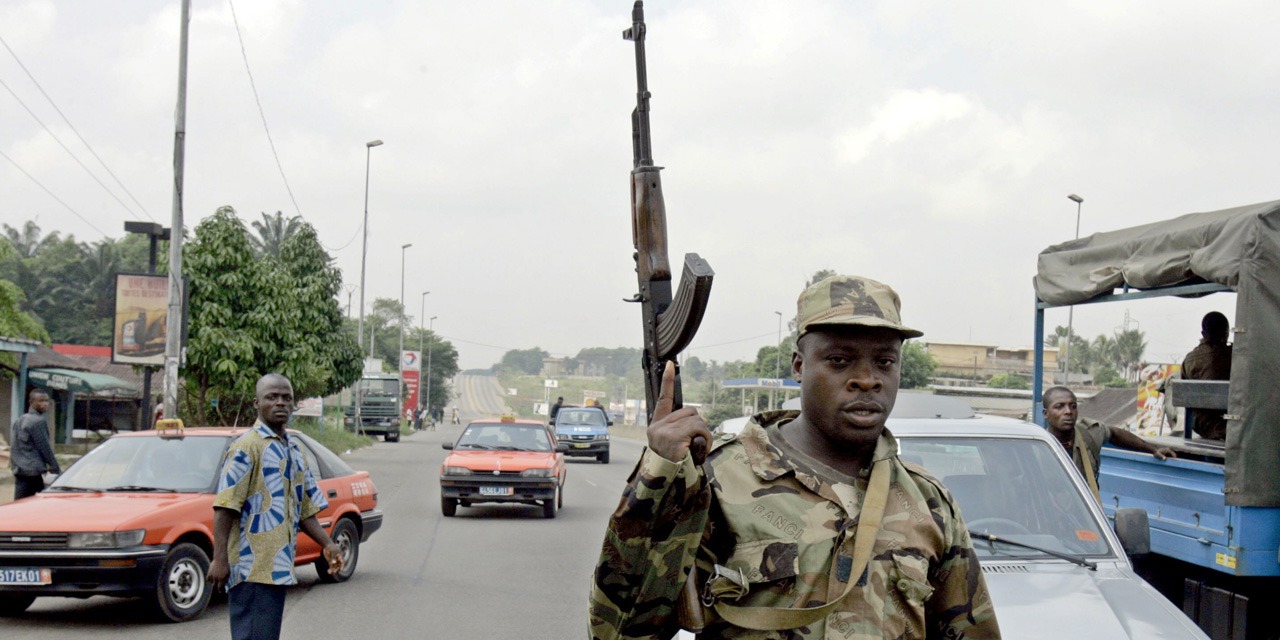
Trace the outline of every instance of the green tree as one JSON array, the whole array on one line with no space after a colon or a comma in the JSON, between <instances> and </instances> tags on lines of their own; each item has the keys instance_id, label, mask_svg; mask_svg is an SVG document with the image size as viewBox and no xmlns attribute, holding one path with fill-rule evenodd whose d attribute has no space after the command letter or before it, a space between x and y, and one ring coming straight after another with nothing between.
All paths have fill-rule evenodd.
<instances>
[{"instance_id":1,"label":"green tree","mask_svg":"<svg viewBox=\"0 0 1280 640\"><path fill-rule=\"evenodd\" d=\"M505 353L500 361L499 366L506 369L520 371L529 375L535 375L540 372L543 364L543 359L549 356L548 352L538 347L523 350L511 350Z\"/></svg>"},{"instance_id":2,"label":"green tree","mask_svg":"<svg viewBox=\"0 0 1280 640\"><path fill-rule=\"evenodd\" d=\"M903 345L900 387L906 389L925 388L935 374L937 367L937 362L933 355L928 352L922 343L913 341L908 341Z\"/></svg>"},{"instance_id":3,"label":"green tree","mask_svg":"<svg viewBox=\"0 0 1280 640\"><path fill-rule=\"evenodd\" d=\"M22 310L25 300L25 295L21 288L9 280L0 279L0 336L15 338L25 338L49 343L49 335L37 321ZM8 239L0 240L0 263L18 257ZM0 362L14 368L18 366L17 359L13 354L0 353ZM0 374L6 374L8 370L0 369Z\"/></svg>"},{"instance_id":4,"label":"green tree","mask_svg":"<svg viewBox=\"0 0 1280 640\"><path fill-rule=\"evenodd\" d=\"M1117 332L1114 339L1114 349L1117 363L1126 380L1135 380L1137 373L1141 368L1147 344L1143 332L1136 329Z\"/></svg>"},{"instance_id":5,"label":"green tree","mask_svg":"<svg viewBox=\"0 0 1280 640\"><path fill-rule=\"evenodd\" d=\"M194 238L184 250L184 266L190 289L189 332L184 376L186 397L184 413L198 424L240 425L253 423L252 399L257 378L274 371L290 378L297 398L317 396L353 382L361 369L359 352L350 333L343 330L341 313L335 295L342 282L309 227L293 242L283 247L282 258L257 259L252 251L249 232L230 207L222 207L196 227Z\"/></svg>"},{"instance_id":6,"label":"green tree","mask_svg":"<svg viewBox=\"0 0 1280 640\"><path fill-rule=\"evenodd\" d=\"M255 255L261 258L269 256L280 257L284 246L289 239L308 225L300 216L296 215L286 219L281 212L277 211L273 216L261 212L262 221L252 221L252 226L257 235L249 236Z\"/></svg>"}]
</instances>

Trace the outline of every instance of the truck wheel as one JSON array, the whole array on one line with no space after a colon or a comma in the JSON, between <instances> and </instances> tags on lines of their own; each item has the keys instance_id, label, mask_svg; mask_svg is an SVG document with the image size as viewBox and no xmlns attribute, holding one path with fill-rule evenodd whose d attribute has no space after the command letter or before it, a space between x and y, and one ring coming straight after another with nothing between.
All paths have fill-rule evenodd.
<instances>
[{"instance_id":1,"label":"truck wheel","mask_svg":"<svg viewBox=\"0 0 1280 640\"><path fill-rule=\"evenodd\" d=\"M0 617L10 617L19 615L27 609L35 600L35 596L20 594L7 594L5 595L0 595Z\"/></svg>"},{"instance_id":2,"label":"truck wheel","mask_svg":"<svg viewBox=\"0 0 1280 640\"><path fill-rule=\"evenodd\" d=\"M158 577L153 605L156 611L163 619L173 622L185 622L200 616L208 605L212 592L206 581L210 561L202 549L191 543L180 543L172 548L166 558Z\"/></svg>"},{"instance_id":3,"label":"truck wheel","mask_svg":"<svg viewBox=\"0 0 1280 640\"><path fill-rule=\"evenodd\" d=\"M551 519L556 517L558 503L559 501L560 488L558 486L555 491L556 495L549 499L543 501L543 512L544 518Z\"/></svg>"},{"instance_id":4,"label":"truck wheel","mask_svg":"<svg viewBox=\"0 0 1280 640\"><path fill-rule=\"evenodd\" d=\"M349 580L355 571L359 556L360 535L357 526L348 518L341 518L334 527L331 538L341 551L344 565L343 570L335 574L329 574L329 565L322 555L313 563L320 581L326 583L340 583Z\"/></svg>"},{"instance_id":5,"label":"truck wheel","mask_svg":"<svg viewBox=\"0 0 1280 640\"><path fill-rule=\"evenodd\" d=\"M441 498L441 508L443 516L448 517L452 517L456 515L458 504L458 500L451 498Z\"/></svg>"},{"instance_id":6,"label":"truck wheel","mask_svg":"<svg viewBox=\"0 0 1280 640\"><path fill-rule=\"evenodd\" d=\"M607 451L596 455L598 460L601 464L608 464L610 457L610 453Z\"/></svg>"}]
</instances>

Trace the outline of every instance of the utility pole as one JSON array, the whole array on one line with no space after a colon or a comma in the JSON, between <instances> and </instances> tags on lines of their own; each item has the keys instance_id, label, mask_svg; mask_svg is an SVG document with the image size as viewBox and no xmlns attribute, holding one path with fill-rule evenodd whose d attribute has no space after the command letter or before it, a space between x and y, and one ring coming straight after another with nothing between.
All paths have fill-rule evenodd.
<instances>
[{"instance_id":1,"label":"utility pole","mask_svg":"<svg viewBox=\"0 0 1280 640\"><path fill-rule=\"evenodd\" d=\"M169 257L168 303L164 373L163 409L165 418L177 418L177 394L184 308L182 256L183 232L183 184L184 174L188 36L190 17L190 0L182 0L177 104L175 111L174 163L171 233Z\"/></svg>"},{"instance_id":2,"label":"utility pole","mask_svg":"<svg viewBox=\"0 0 1280 640\"><path fill-rule=\"evenodd\" d=\"M1065 362L1066 384L1070 386L1070 352L1073 335L1073 318L1074 306L1069 306L1069 317L1067 339L1065 350ZM1079 236L1080 218L1083 198L1076 194L1069 194L1067 198L1077 204L1077 216L1075 230L1075 237L1077 240Z\"/></svg>"},{"instance_id":3,"label":"utility pole","mask_svg":"<svg viewBox=\"0 0 1280 640\"><path fill-rule=\"evenodd\" d=\"M404 294L404 285L405 257L407 248L412 247L412 243L407 243L402 245L401 293L400 291L401 316L399 325L399 348L397 354L397 359L402 361L404 348L404 333L405 321L407 318L407 311L405 307ZM399 369L403 367L403 364L398 364Z\"/></svg>"}]
</instances>

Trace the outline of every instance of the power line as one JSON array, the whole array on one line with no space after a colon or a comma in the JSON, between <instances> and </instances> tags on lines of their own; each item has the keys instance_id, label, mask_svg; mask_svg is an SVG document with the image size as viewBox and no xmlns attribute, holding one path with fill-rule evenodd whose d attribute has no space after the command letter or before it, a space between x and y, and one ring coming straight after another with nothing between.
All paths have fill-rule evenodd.
<instances>
[{"instance_id":1,"label":"power line","mask_svg":"<svg viewBox=\"0 0 1280 640\"><path fill-rule=\"evenodd\" d=\"M687 351L691 351L699 349L703 349L722 346L755 340L765 337L770 337L775 335L775 331L767 333L740 339L720 343L705 345L691 346L685 350Z\"/></svg>"},{"instance_id":2,"label":"power line","mask_svg":"<svg viewBox=\"0 0 1280 640\"><path fill-rule=\"evenodd\" d=\"M291 188L279 157L266 120L265 115L247 57L247 53L232 0L228 0L241 51L247 74L264 129L274 158L287 191L298 215L302 215Z\"/></svg>"},{"instance_id":3,"label":"power line","mask_svg":"<svg viewBox=\"0 0 1280 640\"><path fill-rule=\"evenodd\" d=\"M29 114L72 158L82 169L132 216L134 212L92 172L61 140L4 81L0 78L0 83Z\"/></svg>"},{"instance_id":4,"label":"power line","mask_svg":"<svg viewBox=\"0 0 1280 640\"><path fill-rule=\"evenodd\" d=\"M109 236L68 204L57 196L29 173L20 165L1 150L0 155L10 162L16 168L43 190L51 197L62 205L73 214L105 237Z\"/></svg>"},{"instance_id":5,"label":"power line","mask_svg":"<svg viewBox=\"0 0 1280 640\"><path fill-rule=\"evenodd\" d=\"M27 76L89 152L115 181L118 186L123 190L138 207L149 220L155 221L147 209L138 200L101 158L64 114L52 98L48 94L1 35L0 41Z\"/></svg>"}]
</instances>

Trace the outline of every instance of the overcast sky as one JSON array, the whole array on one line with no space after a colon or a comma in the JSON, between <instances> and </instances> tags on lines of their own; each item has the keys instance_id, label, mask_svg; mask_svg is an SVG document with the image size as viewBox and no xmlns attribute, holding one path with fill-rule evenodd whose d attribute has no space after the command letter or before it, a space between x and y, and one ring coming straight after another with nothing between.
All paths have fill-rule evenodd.
<instances>
[{"instance_id":1,"label":"overcast sky","mask_svg":"<svg viewBox=\"0 0 1280 640\"><path fill-rule=\"evenodd\" d=\"M1280 4L1272 2L816 2L651 2L646 5L654 155L663 172L673 264L686 252L699 252L717 271L710 309L689 354L722 361L749 357L776 338L779 311L789 320L805 278L820 268L860 274L891 284L902 296L904 320L933 340L1028 346L1032 341L1032 279L1037 252L1074 235L1077 209L1066 194L1082 195L1081 235L1278 198L1280 51L1274 44ZM640 346L639 307L620 301L636 292L629 219L630 113L635 97L633 46L620 38L630 21L630 1L477 2L258 0L235 2L245 51L296 207L275 164L249 80L228 1L194 0L191 24L185 177L187 226L229 204L248 222L265 212L302 213L332 250L348 285L359 285L367 140L382 139L371 154L367 298L400 296L400 246L408 242L405 304L417 321L423 293L436 330L456 344L463 367L486 367L511 348L541 347L557 355L574 355L582 347ZM122 236L125 220L170 221L179 1L73 2L2 0L0 37L142 206L138 206L93 159L8 51L0 51L0 79L54 132L49 134L8 91L0 91L0 168L0 222L16 226L28 220L86 241ZM1151 361L1176 361L1197 343L1199 317L1213 307L1233 317L1234 295L1193 302L1150 302L1077 309L1075 331L1090 337L1129 323L1147 332ZM58 138L108 186L99 186L58 143ZM1066 310L1054 310L1047 324L1066 324Z\"/></svg>"}]
</instances>

